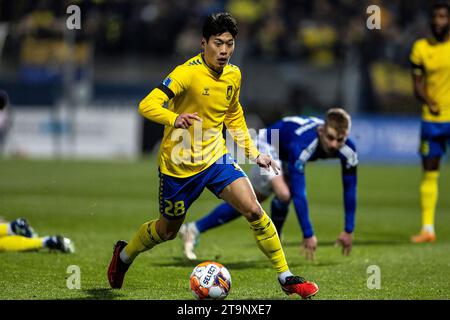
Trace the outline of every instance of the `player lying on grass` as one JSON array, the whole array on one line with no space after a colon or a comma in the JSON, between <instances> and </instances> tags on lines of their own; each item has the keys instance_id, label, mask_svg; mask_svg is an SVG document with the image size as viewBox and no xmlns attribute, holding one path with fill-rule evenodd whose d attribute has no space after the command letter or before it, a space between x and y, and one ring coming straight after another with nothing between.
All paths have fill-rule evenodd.
<instances>
[{"instance_id":1,"label":"player lying on grass","mask_svg":"<svg viewBox=\"0 0 450 320\"><path fill-rule=\"evenodd\" d=\"M143 224L129 243L120 240L116 243L108 271L108 279L112 288L121 288L126 271L137 256L161 243L175 238L190 206L206 188L231 205L247 219L259 248L267 257L277 273L282 290L288 294L297 294L304 298L309 298L317 293L319 287L314 283L293 275L290 271L274 224L258 202L253 189L247 177L228 152L222 133L224 124L235 141L245 152L246 157L254 161L260 167L277 171L277 166L270 156L262 153L255 147L248 131L239 97L241 82L241 73L238 67L228 63L235 47L235 38L238 32L236 21L227 12L209 15L203 25L202 52L176 68L171 74L140 103L139 109L141 114L150 120L165 125L159 156L160 186L160 217ZM167 102L169 108L163 108Z\"/></svg>"},{"instance_id":2,"label":"player lying on grass","mask_svg":"<svg viewBox=\"0 0 450 320\"><path fill-rule=\"evenodd\" d=\"M34 230L29 225L26 219L20 218L10 222L7 222L0 218L0 252L17 252L34 251L46 248L52 250L60 251L64 253L74 253L74 247L73 242L69 239L58 235L42 237L38 237Z\"/></svg>"},{"instance_id":3,"label":"player lying on grass","mask_svg":"<svg viewBox=\"0 0 450 320\"><path fill-rule=\"evenodd\" d=\"M344 255L348 255L352 247L352 235L355 223L357 173L358 159L354 143L348 137L351 124L351 117L342 109L329 109L326 115L325 122L317 118L286 117L261 132L259 136L259 149L272 155L283 169L283 175L265 174L257 167L252 168L249 177L255 191L258 201L262 202L274 194L271 205L271 216L280 236L287 215L289 203L293 200L295 209L303 234L303 241L302 246L308 259L313 259L317 244L317 240L309 216L305 179L305 166L308 161L314 161L318 159L339 158L342 166L342 176L344 195L345 221L345 227L338 237L336 243L342 246ZM201 233L234 220L241 215L228 203L222 203L210 213L197 221L182 225L180 235L184 243L184 253L188 259L197 259L194 250ZM274 139L276 133L280 139Z\"/></svg>"}]
</instances>

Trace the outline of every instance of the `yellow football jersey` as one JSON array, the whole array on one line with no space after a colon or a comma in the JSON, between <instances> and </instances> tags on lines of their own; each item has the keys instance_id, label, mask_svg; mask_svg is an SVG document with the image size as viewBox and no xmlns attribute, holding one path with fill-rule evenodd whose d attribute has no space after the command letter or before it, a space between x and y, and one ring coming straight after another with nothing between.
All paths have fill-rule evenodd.
<instances>
[{"instance_id":1,"label":"yellow football jersey","mask_svg":"<svg viewBox=\"0 0 450 320\"><path fill-rule=\"evenodd\" d=\"M139 106L140 113L150 120L165 125L164 134L160 149L159 158L160 171L167 175L181 178L188 177L203 171L228 152L222 132L224 123L227 129L235 133L233 137L237 144L244 149L247 157L254 160L259 154L249 134L240 102L239 97L241 82L241 74L238 67L230 64L226 65L220 74L209 68L203 60L202 54L199 54L173 70L158 87L151 91L149 95L142 100ZM194 125L187 129L174 128L174 123L178 115L182 113L194 113L197 112L202 121L194 121ZM168 101L168 109L163 107Z\"/></svg>"},{"instance_id":2,"label":"yellow football jersey","mask_svg":"<svg viewBox=\"0 0 450 320\"><path fill-rule=\"evenodd\" d=\"M410 59L413 66L413 72L419 75L423 74L426 78L426 87L427 93L431 99L435 101L440 109L440 115L435 116L430 113L427 106L423 104L422 111L422 119L426 121L435 122L450 122L450 40L442 43L432 39L419 39L414 44L411 52Z\"/></svg>"}]
</instances>

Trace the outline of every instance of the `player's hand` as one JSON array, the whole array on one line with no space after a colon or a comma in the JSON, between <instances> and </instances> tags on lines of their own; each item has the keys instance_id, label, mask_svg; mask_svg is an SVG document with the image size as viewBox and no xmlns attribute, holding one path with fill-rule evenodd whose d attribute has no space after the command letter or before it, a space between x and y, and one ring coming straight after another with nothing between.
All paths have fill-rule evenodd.
<instances>
[{"instance_id":1,"label":"player's hand","mask_svg":"<svg viewBox=\"0 0 450 320\"><path fill-rule=\"evenodd\" d=\"M203 120L199 117L197 112L193 113L185 113L178 115L178 116L175 121L174 126L176 128L180 128L185 129L189 128L193 124L195 120L200 121L202 121Z\"/></svg>"},{"instance_id":2,"label":"player's hand","mask_svg":"<svg viewBox=\"0 0 450 320\"><path fill-rule=\"evenodd\" d=\"M256 164L260 167L265 169L269 172L271 167L277 176L279 172L281 169L275 161L268 155L264 154L260 154L256 159Z\"/></svg>"},{"instance_id":3,"label":"player's hand","mask_svg":"<svg viewBox=\"0 0 450 320\"><path fill-rule=\"evenodd\" d=\"M317 246L317 239L315 236L311 236L313 237L305 238L303 241L300 251L304 253L307 260L309 260L314 261L315 253Z\"/></svg>"},{"instance_id":4,"label":"player's hand","mask_svg":"<svg viewBox=\"0 0 450 320\"><path fill-rule=\"evenodd\" d=\"M432 115L438 115L440 114L440 110L436 103L433 101L428 104L428 106L429 110Z\"/></svg>"},{"instance_id":5,"label":"player's hand","mask_svg":"<svg viewBox=\"0 0 450 320\"><path fill-rule=\"evenodd\" d=\"M342 246L342 254L346 256L348 256L349 255L352 248L353 237L352 233L348 233L344 231L341 233L336 241L335 246Z\"/></svg>"}]
</instances>

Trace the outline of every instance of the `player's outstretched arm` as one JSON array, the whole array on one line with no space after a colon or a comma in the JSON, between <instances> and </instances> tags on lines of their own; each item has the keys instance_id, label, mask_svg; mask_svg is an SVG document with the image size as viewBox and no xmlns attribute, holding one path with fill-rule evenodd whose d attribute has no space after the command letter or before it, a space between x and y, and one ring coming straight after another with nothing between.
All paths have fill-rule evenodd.
<instances>
[{"instance_id":1,"label":"player's outstretched arm","mask_svg":"<svg viewBox=\"0 0 450 320\"><path fill-rule=\"evenodd\" d=\"M358 158L355 144L349 139L345 143L346 145L340 153L342 172L343 193L344 199L344 209L345 215L344 230L339 235L335 244L342 246L342 253L348 256L352 248L353 238L353 234L355 226L355 219L357 199L357 174Z\"/></svg>"},{"instance_id":2,"label":"player's outstretched arm","mask_svg":"<svg viewBox=\"0 0 450 320\"><path fill-rule=\"evenodd\" d=\"M350 252L352 244L352 234L354 230L355 226L355 220L357 197L357 185L356 166L348 173L343 175L343 182L344 204L344 213L345 211L344 220L344 230L339 236L337 243L343 245L343 252L346 256Z\"/></svg>"},{"instance_id":3,"label":"player's outstretched arm","mask_svg":"<svg viewBox=\"0 0 450 320\"><path fill-rule=\"evenodd\" d=\"M317 247L317 239L314 234L313 228L310 220L308 204L306 194L306 184L303 169L291 162L289 163L290 183L290 188L295 209L298 220L303 233L304 240L301 246L301 250L305 253L307 259L314 259L314 254Z\"/></svg>"}]
</instances>

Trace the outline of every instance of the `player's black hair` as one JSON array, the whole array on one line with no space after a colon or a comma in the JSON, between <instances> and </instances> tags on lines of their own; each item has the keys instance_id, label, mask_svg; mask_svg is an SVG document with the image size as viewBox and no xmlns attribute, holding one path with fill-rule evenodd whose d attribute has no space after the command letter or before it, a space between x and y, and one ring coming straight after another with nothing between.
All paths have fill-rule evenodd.
<instances>
[{"instance_id":1,"label":"player's black hair","mask_svg":"<svg viewBox=\"0 0 450 320\"><path fill-rule=\"evenodd\" d=\"M438 2L436 3L435 3L431 6L431 10L430 11L432 15L435 10L443 9L446 9L448 14L450 15L450 4L447 2Z\"/></svg>"},{"instance_id":2,"label":"player's black hair","mask_svg":"<svg viewBox=\"0 0 450 320\"><path fill-rule=\"evenodd\" d=\"M203 25L202 34L204 38L208 41L210 37L214 35L218 35L223 33L228 32L235 38L238 33L238 29L236 20L232 17L230 13L226 12L222 12L218 13L214 13L208 16L205 21Z\"/></svg>"},{"instance_id":3,"label":"player's black hair","mask_svg":"<svg viewBox=\"0 0 450 320\"><path fill-rule=\"evenodd\" d=\"M0 91L0 110L1 110L5 107L7 106L8 102L8 96L5 91Z\"/></svg>"}]
</instances>

